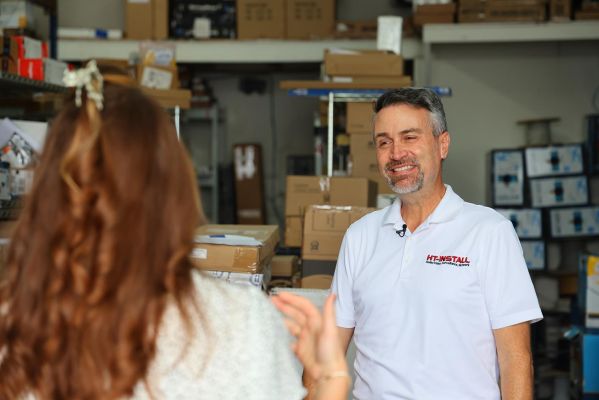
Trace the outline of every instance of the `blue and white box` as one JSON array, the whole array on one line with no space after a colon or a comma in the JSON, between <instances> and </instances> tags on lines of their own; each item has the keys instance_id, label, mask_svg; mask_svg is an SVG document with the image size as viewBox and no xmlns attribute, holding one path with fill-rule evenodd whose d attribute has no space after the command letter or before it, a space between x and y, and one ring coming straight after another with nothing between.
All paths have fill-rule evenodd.
<instances>
[{"instance_id":1,"label":"blue and white box","mask_svg":"<svg viewBox=\"0 0 599 400\"><path fill-rule=\"evenodd\" d=\"M550 230L552 238L582 237L589 236L599 236L599 207L595 206L583 207L556 209L550 210Z\"/></svg>"},{"instance_id":2,"label":"blue and white box","mask_svg":"<svg viewBox=\"0 0 599 400\"><path fill-rule=\"evenodd\" d=\"M532 241L528 240L522 240L521 244L525 261L528 269L531 270L544 270L546 264L545 260L546 256L545 241L536 240Z\"/></svg>"},{"instance_id":3,"label":"blue and white box","mask_svg":"<svg viewBox=\"0 0 599 400\"><path fill-rule=\"evenodd\" d=\"M524 160L522 151L518 150L498 150L493 152L492 158L493 168L493 204L496 206L515 206L524 204Z\"/></svg>"},{"instance_id":4,"label":"blue and white box","mask_svg":"<svg viewBox=\"0 0 599 400\"><path fill-rule=\"evenodd\" d=\"M534 179L530 179L530 186L531 202L533 207L581 206L587 205L589 198L588 181L586 176L574 176L570 177L557 177Z\"/></svg>"},{"instance_id":5,"label":"blue and white box","mask_svg":"<svg viewBox=\"0 0 599 400\"><path fill-rule=\"evenodd\" d=\"M496 211L503 215L506 218L511 221L520 239L538 239L542 237L542 215L541 210L537 209L496 209Z\"/></svg>"},{"instance_id":6,"label":"blue and white box","mask_svg":"<svg viewBox=\"0 0 599 400\"><path fill-rule=\"evenodd\" d=\"M569 175L580 174L584 172L583 153L581 144L574 144L570 145L542 147L532 147L525 150L527 176L531 178L544 176Z\"/></svg>"}]
</instances>

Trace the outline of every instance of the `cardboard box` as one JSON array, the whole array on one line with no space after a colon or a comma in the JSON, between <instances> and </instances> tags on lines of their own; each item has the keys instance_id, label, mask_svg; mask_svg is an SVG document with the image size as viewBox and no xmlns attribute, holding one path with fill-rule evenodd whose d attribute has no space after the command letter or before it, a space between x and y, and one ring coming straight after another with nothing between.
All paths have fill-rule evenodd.
<instances>
[{"instance_id":1,"label":"cardboard box","mask_svg":"<svg viewBox=\"0 0 599 400\"><path fill-rule=\"evenodd\" d=\"M152 0L152 30L153 28L152 38L155 40L163 40L168 39L169 35L169 0Z\"/></svg>"},{"instance_id":2,"label":"cardboard box","mask_svg":"<svg viewBox=\"0 0 599 400\"><path fill-rule=\"evenodd\" d=\"M496 209L496 211L512 222L513 225L519 238L524 239L534 239L541 238L543 231L541 210L537 209Z\"/></svg>"},{"instance_id":3,"label":"cardboard box","mask_svg":"<svg viewBox=\"0 0 599 400\"><path fill-rule=\"evenodd\" d=\"M335 14L335 0L287 0L286 5L286 37L290 39L309 39L330 37L334 34Z\"/></svg>"},{"instance_id":4,"label":"cardboard box","mask_svg":"<svg viewBox=\"0 0 599 400\"><path fill-rule=\"evenodd\" d=\"M153 89L166 90L179 88L178 70L176 66L165 66L145 65L139 64L137 67L137 78L138 82L141 86Z\"/></svg>"},{"instance_id":5,"label":"cardboard box","mask_svg":"<svg viewBox=\"0 0 599 400\"><path fill-rule=\"evenodd\" d=\"M153 30L154 19L153 14L154 10L153 7L152 0L126 0L125 21L126 38L136 40L152 39L154 31Z\"/></svg>"},{"instance_id":6,"label":"cardboard box","mask_svg":"<svg viewBox=\"0 0 599 400\"><path fill-rule=\"evenodd\" d=\"M285 246L290 247L301 247L302 242L303 228L303 216L285 216Z\"/></svg>"},{"instance_id":7,"label":"cardboard box","mask_svg":"<svg viewBox=\"0 0 599 400\"><path fill-rule=\"evenodd\" d=\"M266 265L269 264L279 239L278 227L274 225L205 225L197 229L195 238L194 248L190 257L193 264L199 269L216 271L252 273L262 273Z\"/></svg>"},{"instance_id":8,"label":"cardboard box","mask_svg":"<svg viewBox=\"0 0 599 400\"><path fill-rule=\"evenodd\" d=\"M491 21L495 22L526 21L543 21L546 17L545 2L538 0L467 0L459 2L458 19L459 22L476 22Z\"/></svg>"},{"instance_id":9,"label":"cardboard box","mask_svg":"<svg viewBox=\"0 0 599 400\"><path fill-rule=\"evenodd\" d=\"M576 11L575 14L575 20L598 20L599 18L599 11Z\"/></svg>"},{"instance_id":10,"label":"cardboard box","mask_svg":"<svg viewBox=\"0 0 599 400\"><path fill-rule=\"evenodd\" d=\"M588 256L586 272L586 304L583 306L586 314L585 319L585 326L588 328L599 328L599 257L595 256ZM596 349L599 349L598 345Z\"/></svg>"},{"instance_id":11,"label":"cardboard box","mask_svg":"<svg viewBox=\"0 0 599 400\"><path fill-rule=\"evenodd\" d=\"M368 213L375 210L374 208L342 206L312 205L307 208L304 218L304 229L302 249L302 258L305 260L337 260L340 247L345 232L350 225Z\"/></svg>"},{"instance_id":12,"label":"cardboard box","mask_svg":"<svg viewBox=\"0 0 599 400\"><path fill-rule=\"evenodd\" d=\"M384 177L380 174L377 161L375 148L371 133L352 133L350 136L350 153L349 172L352 177L363 177L375 182L377 186L377 194L394 194Z\"/></svg>"},{"instance_id":13,"label":"cardboard box","mask_svg":"<svg viewBox=\"0 0 599 400\"><path fill-rule=\"evenodd\" d=\"M545 243L542 241L521 241L522 251L523 249L523 254L528 270L544 270L546 265L546 254Z\"/></svg>"},{"instance_id":14,"label":"cardboard box","mask_svg":"<svg viewBox=\"0 0 599 400\"><path fill-rule=\"evenodd\" d=\"M236 198L236 216L238 224L264 224L266 220L264 200L264 190L261 146L258 144L238 144L233 146L234 154L235 188Z\"/></svg>"},{"instance_id":15,"label":"cardboard box","mask_svg":"<svg viewBox=\"0 0 599 400\"><path fill-rule=\"evenodd\" d=\"M589 193L588 188L588 184L586 176L575 176L571 177L562 177L550 178L530 179L531 202L533 207L545 207L568 206L584 205L588 204Z\"/></svg>"},{"instance_id":16,"label":"cardboard box","mask_svg":"<svg viewBox=\"0 0 599 400\"><path fill-rule=\"evenodd\" d=\"M25 28L34 24L34 15L32 3L30 1L22 0L2 0L0 3L0 31L4 29Z\"/></svg>"},{"instance_id":17,"label":"cardboard box","mask_svg":"<svg viewBox=\"0 0 599 400\"><path fill-rule=\"evenodd\" d=\"M325 50L324 59L325 74L333 76L378 76L395 77L402 76L404 72L403 59L400 55L379 51L347 52L337 53Z\"/></svg>"},{"instance_id":18,"label":"cardboard box","mask_svg":"<svg viewBox=\"0 0 599 400\"><path fill-rule=\"evenodd\" d=\"M318 204L326 204L343 206L374 207L376 203L376 184L366 178L346 177L302 176L287 176L286 187L286 197L285 216L302 216L307 206Z\"/></svg>"},{"instance_id":19,"label":"cardboard box","mask_svg":"<svg viewBox=\"0 0 599 400\"><path fill-rule=\"evenodd\" d=\"M599 207L578 207L576 208L553 209L549 211L550 219L550 233L553 238L584 237L587 236L597 236L599 233Z\"/></svg>"},{"instance_id":20,"label":"cardboard box","mask_svg":"<svg viewBox=\"0 0 599 400\"><path fill-rule=\"evenodd\" d=\"M426 24L445 23L453 23L455 19L455 14L423 14L416 12L413 19L415 27L422 26Z\"/></svg>"},{"instance_id":21,"label":"cardboard box","mask_svg":"<svg viewBox=\"0 0 599 400\"><path fill-rule=\"evenodd\" d=\"M372 136L373 129L374 107L372 102L348 102L346 108L346 131L349 133L367 133ZM374 149L374 145L371 140L373 150Z\"/></svg>"},{"instance_id":22,"label":"cardboard box","mask_svg":"<svg viewBox=\"0 0 599 400\"><path fill-rule=\"evenodd\" d=\"M336 261L324 260L303 260L302 267L302 277L305 277L315 275L334 275L335 270L336 266Z\"/></svg>"},{"instance_id":23,"label":"cardboard box","mask_svg":"<svg viewBox=\"0 0 599 400\"><path fill-rule=\"evenodd\" d=\"M271 268L273 277L286 277L290 278L294 275L299 271L299 260L297 256L291 255L275 255L271 261Z\"/></svg>"},{"instance_id":24,"label":"cardboard box","mask_svg":"<svg viewBox=\"0 0 599 400\"><path fill-rule=\"evenodd\" d=\"M572 12L572 5L571 0L549 0L549 16L550 20L555 21L566 21L571 20Z\"/></svg>"},{"instance_id":25,"label":"cardboard box","mask_svg":"<svg viewBox=\"0 0 599 400\"><path fill-rule=\"evenodd\" d=\"M237 0L237 33L238 39L250 39L273 38L277 39L284 38L286 33L285 24L285 2L281 0Z\"/></svg>"},{"instance_id":26,"label":"cardboard box","mask_svg":"<svg viewBox=\"0 0 599 400\"><path fill-rule=\"evenodd\" d=\"M191 96L191 92L186 89L176 89L166 90L154 89L142 87L142 91L147 95L153 98L160 103L163 107L168 108L174 108L178 106L183 109L188 109L190 106Z\"/></svg>"},{"instance_id":27,"label":"cardboard box","mask_svg":"<svg viewBox=\"0 0 599 400\"><path fill-rule=\"evenodd\" d=\"M582 146L579 144L570 145L541 147L530 147L525 150L526 170L527 176L532 178L536 177L553 175L565 175L580 174L584 172L584 167L582 151Z\"/></svg>"},{"instance_id":28,"label":"cardboard box","mask_svg":"<svg viewBox=\"0 0 599 400\"><path fill-rule=\"evenodd\" d=\"M170 23L170 33L172 38L223 38L232 39L236 38L236 0L178 0L171 2Z\"/></svg>"},{"instance_id":29,"label":"cardboard box","mask_svg":"<svg viewBox=\"0 0 599 400\"><path fill-rule=\"evenodd\" d=\"M520 206L524 204L524 157L521 150L497 150L492 152L492 167L493 181L492 185L493 199L493 204L495 207L502 206Z\"/></svg>"},{"instance_id":30,"label":"cardboard box","mask_svg":"<svg viewBox=\"0 0 599 400\"><path fill-rule=\"evenodd\" d=\"M301 288L314 289L323 289L327 290L331 287L333 276L329 275L311 275L313 276L306 277L301 279Z\"/></svg>"},{"instance_id":31,"label":"cardboard box","mask_svg":"<svg viewBox=\"0 0 599 400\"><path fill-rule=\"evenodd\" d=\"M69 67L67 63L60 61L48 58L43 58L44 81L56 85L64 85L63 80L65 71L68 71Z\"/></svg>"},{"instance_id":32,"label":"cardboard box","mask_svg":"<svg viewBox=\"0 0 599 400\"><path fill-rule=\"evenodd\" d=\"M456 4L453 2L449 2L444 4L416 4L416 14L455 14L456 10Z\"/></svg>"},{"instance_id":33,"label":"cardboard box","mask_svg":"<svg viewBox=\"0 0 599 400\"><path fill-rule=\"evenodd\" d=\"M31 38L23 36L14 36L10 38L9 51L10 56L7 64L8 72L14 74L27 78L35 80L44 80L44 70L43 59L48 57L48 52L47 43Z\"/></svg>"}]
</instances>

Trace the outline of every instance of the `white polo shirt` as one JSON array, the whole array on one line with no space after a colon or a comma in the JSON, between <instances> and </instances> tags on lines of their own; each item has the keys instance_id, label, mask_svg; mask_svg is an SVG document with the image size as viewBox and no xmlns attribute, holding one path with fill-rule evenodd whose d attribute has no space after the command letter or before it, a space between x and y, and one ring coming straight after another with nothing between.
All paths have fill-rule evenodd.
<instances>
[{"instance_id":1,"label":"white polo shirt","mask_svg":"<svg viewBox=\"0 0 599 400\"><path fill-rule=\"evenodd\" d=\"M491 209L465 202L446 184L446 193L432 214L413 232L407 231L403 238L395 234L404 224L400 211L400 201L365 216L350 226L343 239L332 288L336 295L337 326L354 329L356 379L353 394L356 399L411 399L424 400L453 399L500 400L498 380L499 374L493 330L527 321L537 322L542 316L517 236L510 221Z\"/></svg>"}]
</instances>

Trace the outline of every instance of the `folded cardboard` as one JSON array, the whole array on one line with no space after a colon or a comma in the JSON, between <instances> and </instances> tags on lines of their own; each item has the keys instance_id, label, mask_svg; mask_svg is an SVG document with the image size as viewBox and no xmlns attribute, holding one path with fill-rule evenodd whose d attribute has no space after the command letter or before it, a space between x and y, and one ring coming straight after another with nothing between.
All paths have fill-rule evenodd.
<instances>
[{"instance_id":1,"label":"folded cardboard","mask_svg":"<svg viewBox=\"0 0 599 400\"><path fill-rule=\"evenodd\" d=\"M303 218L302 216L285 216L285 230L284 243L286 247L301 247L302 242Z\"/></svg>"},{"instance_id":2,"label":"folded cardboard","mask_svg":"<svg viewBox=\"0 0 599 400\"><path fill-rule=\"evenodd\" d=\"M237 209L236 212L237 222L241 224L264 224L266 220L264 198L262 157L261 146L258 144L237 144L233 146L234 160L235 182L236 204Z\"/></svg>"},{"instance_id":3,"label":"folded cardboard","mask_svg":"<svg viewBox=\"0 0 599 400\"><path fill-rule=\"evenodd\" d=\"M376 183L366 178L354 177L335 177L313 176L287 176L286 187L286 197L285 216L301 216L307 206L315 204L325 204L345 206L374 207L376 203Z\"/></svg>"},{"instance_id":4,"label":"folded cardboard","mask_svg":"<svg viewBox=\"0 0 599 400\"><path fill-rule=\"evenodd\" d=\"M302 263L302 277L305 277L315 275L334 275L335 270L336 266L336 261L326 260L312 260L304 259Z\"/></svg>"},{"instance_id":5,"label":"folded cardboard","mask_svg":"<svg viewBox=\"0 0 599 400\"><path fill-rule=\"evenodd\" d=\"M346 131L349 133L369 133L372 135L373 128L374 108L372 102L348 102L346 107Z\"/></svg>"},{"instance_id":6,"label":"folded cardboard","mask_svg":"<svg viewBox=\"0 0 599 400\"><path fill-rule=\"evenodd\" d=\"M541 210L537 209L497 209L495 210L512 222L513 225L519 238L524 239L536 239L542 237L542 215Z\"/></svg>"},{"instance_id":7,"label":"folded cardboard","mask_svg":"<svg viewBox=\"0 0 599 400\"><path fill-rule=\"evenodd\" d=\"M313 205L307 208L304 218L304 229L302 249L302 258L305 260L337 260L341 243L346 230L351 224L370 212L376 210L373 208L361 207L339 206Z\"/></svg>"},{"instance_id":8,"label":"folded cardboard","mask_svg":"<svg viewBox=\"0 0 599 400\"><path fill-rule=\"evenodd\" d=\"M237 0L237 33L238 39L251 39L272 38L277 39L285 37L285 2L281 0Z\"/></svg>"},{"instance_id":9,"label":"folded cardboard","mask_svg":"<svg viewBox=\"0 0 599 400\"><path fill-rule=\"evenodd\" d=\"M273 277L286 277L290 278L299 271L299 260L297 256L293 255L275 255L271 261L271 268Z\"/></svg>"},{"instance_id":10,"label":"folded cardboard","mask_svg":"<svg viewBox=\"0 0 599 400\"><path fill-rule=\"evenodd\" d=\"M313 275L301 279L301 288L306 289L323 289L327 290L331 287L333 276L329 275Z\"/></svg>"},{"instance_id":11,"label":"folded cardboard","mask_svg":"<svg viewBox=\"0 0 599 400\"><path fill-rule=\"evenodd\" d=\"M492 167L493 181L492 185L493 199L493 204L495 207L500 206L520 206L524 204L524 157L521 150L497 150L492 153Z\"/></svg>"},{"instance_id":12,"label":"folded cardboard","mask_svg":"<svg viewBox=\"0 0 599 400\"><path fill-rule=\"evenodd\" d=\"M533 207L546 207L569 206L584 205L588 204L589 195L588 184L586 176L571 176L569 177L556 177L531 179L530 184L531 202Z\"/></svg>"},{"instance_id":13,"label":"folded cardboard","mask_svg":"<svg viewBox=\"0 0 599 400\"><path fill-rule=\"evenodd\" d=\"M341 52L325 51L324 62L325 74L333 76L382 76L393 77L402 76L404 71L403 64L403 58L399 55L381 51L345 52Z\"/></svg>"},{"instance_id":14,"label":"folded cardboard","mask_svg":"<svg viewBox=\"0 0 599 400\"><path fill-rule=\"evenodd\" d=\"M190 257L195 266L204 270L213 270L229 272L261 273L272 257L279 238L278 227L273 225L205 225L197 229L193 252Z\"/></svg>"},{"instance_id":15,"label":"folded cardboard","mask_svg":"<svg viewBox=\"0 0 599 400\"><path fill-rule=\"evenodd\" d=\"M521 241L522 251L523 249L523 254L528 270L541 270L545 269L545 260L546 256L545 243L539 240L540 241Z\"/></svg>"},{"instance_id":16,"label":"folded cardboard","mask_svg":"<svg viewBox=\"0 0 599 400\"><path fill-rule=\"evenodd\" d=\"M286 0L286 37L290 39L310 39L331 37L334 31L335 17L335 0Z\"/></svg>"},{"instance_id":17,"label":"folded cardboard","mask_svg":"<svg viewBox=\"0 0 599 400\"><path fill-rule=\"evenodd\" d=\"M552 238L584 237L587 236L597 236L599 233L599 207L577 207L575 208L553 209L549 211L551 228L550 230Z\"/></svg>"},{"instance_id":18,"label":"folded cardboard","mask_svg":"<svg viewBox=\"0 0 599 400\"><path fill-rule=\"evenodd\" d=\"M532 178L543 176L580 174L584 172L584 167L582 151L582 145L578 144L570 145L542 147L530 147L525 150L526 168L527 176Z\"/></svg>"}]
</instances>

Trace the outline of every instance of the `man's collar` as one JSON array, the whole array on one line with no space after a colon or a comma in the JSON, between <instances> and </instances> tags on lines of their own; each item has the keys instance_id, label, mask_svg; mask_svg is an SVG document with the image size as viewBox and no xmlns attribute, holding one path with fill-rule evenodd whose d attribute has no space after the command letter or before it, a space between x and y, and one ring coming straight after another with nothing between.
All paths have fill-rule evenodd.
<instances>
[{"instance_id":1,"label":"man's collar","mask_svg":"<svg viewBox=\"0 0 599 400\"><path fill-rule=\"evenodd\" d=\"M456 217L462 208L464 201L462 198L453 191L451 186L446 184L446 191L442 199L427 219L429 223L441 223L449 221ZM392 224L396 227L400 228L405 223L401 215L401 201L398 196L393 203L387 210L383 219L382 225Z\"/></svg>"}]
</instances>

